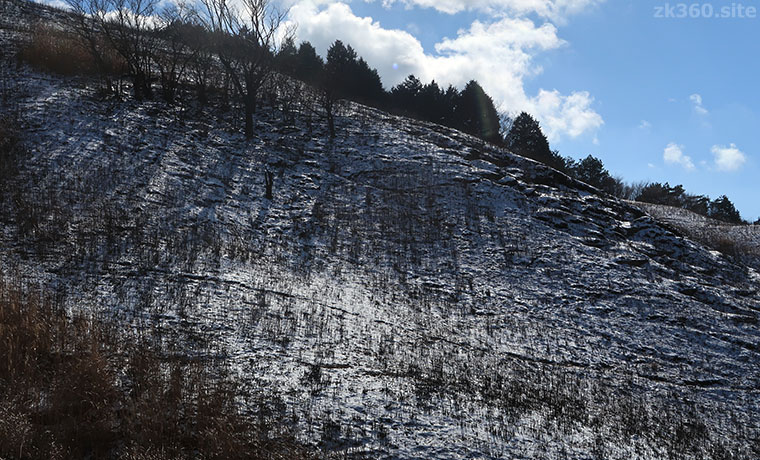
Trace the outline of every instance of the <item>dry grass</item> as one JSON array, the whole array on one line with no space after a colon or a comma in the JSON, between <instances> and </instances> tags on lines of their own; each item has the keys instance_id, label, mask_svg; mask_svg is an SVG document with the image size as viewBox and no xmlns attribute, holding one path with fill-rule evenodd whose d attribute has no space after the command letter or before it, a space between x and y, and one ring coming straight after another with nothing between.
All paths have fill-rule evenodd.
<instances>
[{"instance_id":1,"label":"dry grass","mask_svg":"<svg viewBox=\"0 0 760 460\"><path fill-rule=\"evenodd\" d=\"M735 225L729 224L702 216L687 210L668 206L636 202L635 205L650 214L657 219L673 227L689 238L703 245L741 262L756 267L760 267L760 227L753 225Z\"/></svg>"},{"instance_id":2,"label":"dry grass","mask_svg":"<svg viewBox=\"0 0 760 460\"><path fill-rule=\"evenodd\" d=\"M71 317L45 297L10 284L0 278L0 458L37 459L110 458L147 459L217 458L296 459L316 456L297 442L284 421L267 409L264 402L259 403L257 417L240 415L237 402L238 386L225 375L222 365L205 360L186 360L160 351L151 339L120 332L112 325L81 316Z\"/></svg>"},{"instance_id":3,"label":"dry grass","mask_svg":"<svg viewBox=\"0 0 760 460\"><path fill-rule=\"evenodd\" d=\"M76 35L47 24L38 24L32 31L30 39L20 50L18 56L20 60L41 71L69 76L78 75L119 75L124 72L125 66L122 58L113 50L105 46L105 41L97 46L102 52L103 62L99 65L86 43Z\"/></svg>"}]
</instances>

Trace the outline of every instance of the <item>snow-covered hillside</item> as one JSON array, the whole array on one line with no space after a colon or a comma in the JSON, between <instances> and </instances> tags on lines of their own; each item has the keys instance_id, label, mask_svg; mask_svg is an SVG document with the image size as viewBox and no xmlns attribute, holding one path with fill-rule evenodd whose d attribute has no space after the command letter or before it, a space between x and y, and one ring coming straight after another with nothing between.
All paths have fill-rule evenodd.
<instances>
[{"instance_id":1,"label":"snow-covered hillside","mask_svg":"<svg viewBox=\"0 0 760 460\"><path fill-rule=\"evenodd\" d=\"M274 108L260 109L255 140L246 143L234 115L220 109L101 99L88 81L54 77L6 66L3 76L8 107L18 111L29 150L12 190L4 191L0 256L3 271L56 293L73 309L93 309L137 327L158 327L190 353L215 353L233 362L243 378L276 392L305 439L349 458L754 458L760 455L760 275L671 231L639 209L606 196L555 171L448 129L350 104L338 121L338 138L331 143L321 122L311 132L299 115L292 124ZM273 199L265 199L265 172L274 173Z\"/></svg>"}]
</instances>

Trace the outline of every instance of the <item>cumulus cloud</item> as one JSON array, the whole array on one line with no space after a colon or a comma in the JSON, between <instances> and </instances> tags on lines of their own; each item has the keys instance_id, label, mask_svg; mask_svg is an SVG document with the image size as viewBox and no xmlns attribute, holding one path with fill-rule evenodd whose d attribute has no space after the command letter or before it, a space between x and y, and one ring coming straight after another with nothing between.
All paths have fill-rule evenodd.
<instances>
[{"instance_id":1,"label":"cumulus cloud","mask_svg":"<svg viewBox=\"0 0 760 460\"><path fill-rule=\"evenodd\" d=\"M665 148L663 156L665 163L670 164L679 165L688 171L692 171L695 170L695 166L691 158L683 153L684 146L673 143L671 143Z\"/></svg>"},{"instance_id":2,"label":"cumulus cloud","mask_svg":"<svg viewBox=\"0 0 760 460\"><path fill-rule=\"evenodd\" d=\"M693 94L690 96L690 100L693 104L694 110L697 114L702 115L706 115L710 112L703 106L703 100L701 94Z\"/></svg>"},{"instance_id":3,"label":"cumulus cloud","mask_svg":"<svg viewBox=\"0 0 760 460\"><path fill-rule=\"evenodd\" d=\"M382 28L379 23L368 17L362 18L355 15L346 3L333 3L321 8L317 1L302 1L292 6L289 12L289 20L297 25L296 34L300 40L310 41L322 56L326 56L327 48L337 39L353 46L362 57L371 65L377 68L386 86L394 86L411 73L420 73L420 60L426 56L421 44L410 32Z\"/></svg>"},{"instance_id":4,"label":"cumulus cloud","mask_svg":"<svg viewBox=\"0 0 760 460\"><path fill-rule=\"evenodd\" d=\"M542 120L542 125L549 140L558 140L564 133L574 138L586 132L593 132L603 124L603 118L591 108L594 101L593 97L587 92L574 92L567 96L563 96L557 90L551 91L541 90L537 97L527 100L529 111Z\"/></svg>"},{"instance_id":5,"label":"cumulus cloud","mask_svg":"<svg viewBox=\"0 0 760 460\"><path fill-rule=\"evenodd\" d=\"M712 147L712 152L714 156L715 165L719 171L731 172L740 169L746 161L746 155L738 149L736 145L732 143L728 147L716 145Z\"/></svg>"},{"instance_id":6,"label":"cumulus cloud","mask_svg":"<svg viewBox=\"0 0 760 460\"><path fill-rule=\"evenodd\" d=\"M435 45L435 53L426 52L419 40L407 31L384 28L370 17L362 18L355 15L346 3L321 0L305 0L294 4L290 10L290 20L298 24L297 34L299 39L310 41L323 56L335 38L351 44L370 65L377 68L387 87L395 86L412 73L425 82L434 80L443 85L451 84L461 88L470 80L476 79L502 108L511 112L527 111L536 116L542 123L550 140L555 141L564 135L576 137L599 128L603 123L602 117L593 109L594 98L586 91L573 92L567 95L554 91L541 90L536 96L526 95L523 80L541 72L541 68L533 62L537 53L562 47L566 44L558 35L557 27L547 22L540 25L525 17L503 17L490 23L474 21L469 28L458 31L456 37L443 39Z\"/></svg>"},{"instance_id":7,"label":"cumulus cloud","mask_svg":"<svg viewBox=\"0 0 760 460\"><path fill-rule=\"evenodd\" d=\"M389 6L395 3L401 3L409 7L415 6L434 9L447 14L454 14L466 11L478 11L490 14L502 14L509 13L515 15L522 15L534 13L544 18L548 18L558 22L570 15L575 14L604 2L604 0L383 0L384 5Z\"/></svg>"}]
</instances>

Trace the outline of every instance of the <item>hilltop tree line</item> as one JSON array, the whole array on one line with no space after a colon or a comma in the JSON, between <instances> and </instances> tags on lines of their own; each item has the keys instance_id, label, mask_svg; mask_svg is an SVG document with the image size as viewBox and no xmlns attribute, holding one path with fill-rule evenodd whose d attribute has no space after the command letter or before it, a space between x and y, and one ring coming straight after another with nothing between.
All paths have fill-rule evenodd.
<instances>
[{"instance_id":1,"label":"hilltop tree line","mask_svg":"<svg viewBox=\"0 0 760 460\"><path fill-rule=\"evenodd\" d=\"M290 38L283 45L276 58L277 71L318 87L325 102L325 108L329 113L331 108L329 101L347 99L407 116L448 126L479 137L487 141L499 144L503 143L498 114L493 101L476 81L469 82L461 92L452 86L443 89L434 81L424 84L412 74L390 91L386 91L377 70L369 66L351 46L337 40L329 48L324 61L310 42L303 42L297 48ZM334 136L333 128L330 133Z\"/></svg>"},{"instance_id":2,"label":"hilltop tree line","mask_svg":"<svg viewBox=\"0 0 760 460\"><path fill-rule=\"evenodd\" d=\"M324 62L310 42L303 42L297 48L291 39L283 47L277 57L277 66L279 71L322 88L330 97L353 100L414 118L447 126L476 136L484 140L507 148L514 153L539 161L606 192L621 198L684 208L699 214L730 223L743 223L741 217L733 204L725 195L713 200L701 195L691 195L680 185L672 187L667 183L629 184L609 173L600 159L590 156L580 160L564 157L552 149L537 120L525 111L513 119L497 111L493 100L476 81L470 81L461 92L451 85L444 89L434 81L425 84L412 74L389 91L385 91L377 70L370 67L350 45L335 41L327 52L327 58Z\"/></svg>"},{"instance_id":3,"label":"hilltop tree line","mask_svg":"<svg viewBox=\"0 0 760 460\"><path fill-rule=\"evenodd\" d=\"M606 192L622 198L679 207L731 223L743 222L732 202L724 195L713 201L705 196L688 194L681 185L671 186L667 183L627 184L607 171L601 160L592 156L580 160L564 157L552 149L537 120L525 111L514 118L497 110L493 100L476 80L470 81L460 90L450 85L444 88L434 81L424 83L412 74L387 92L377 72L352 47L338 40L330 46L324 60L309 41L296 46L292 30L284 30L284 13L276 9L270 0L200 0L196 7L157 0L66 0L72 12L69 24L77 37L78 45L89 57L76 64L61 62L57 64L70 71L83 70L99 75L106 89L116 94L122 94L120 80L124 75L130 80L133 96L139 100L155 98L157 82L158 95L168 103L174 103L181 89L191 88L200 104L207 103L211 92L221 92L224 104L240 112L246 137L254 137L255 115L262 94L269 85L269 96L286 99L308 90L317 95L314 103L326 121L330 138L336 137L335 117L341 100L351 100L406 116L451 127L550 166ZM60 47L65 40L53 37L29 54L44 54L45 48ZM295 85L281 84L284 75L309 86L311 90Z\"/></svg>"}]
</instances>

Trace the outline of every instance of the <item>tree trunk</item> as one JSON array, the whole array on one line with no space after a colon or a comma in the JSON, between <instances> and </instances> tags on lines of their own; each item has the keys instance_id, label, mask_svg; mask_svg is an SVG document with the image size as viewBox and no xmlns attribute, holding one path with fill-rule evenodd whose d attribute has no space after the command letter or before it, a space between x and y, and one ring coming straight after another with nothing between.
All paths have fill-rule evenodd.
<instances>
[{"instance_id":1,"label":"tree trunk","mask_svg":"<svg viewBox=\"0 0 760 460\"><path fill-rule=\"evenodd\" d=\"M250 94L245 97L245 135L246 139L253 139L254 123L254 114L256 110L256 98L255 94Z\"/></svg>"},{"instance_id":2,"label":"tree trunk","mask_svg":"<svg viewBox=\"0 0 760 460\"><path fill-rule=\"evenodd\" d=\"M151 90L151 86L150 81L148 77L139 72L134 74L132 78L134 95L136 100L140 101L148 99L148 100L152 98Z\"/></svg>"},{"instance_id":3,"label":"tree trunk","mask_svg":"<svg viewBox=\"0 0 760 460\"><path fill-rule=\"evenodd\" d=\"M199 103L203 108L207 105L208 101L207 91L205 83L203 83L199 81L197 85L197 95Z\"/></svg>"},{"instance_id":4,"label":"tree trunk","mask_svg":"<svg viewBox=\"0 0 760 460\"><path fill-rule=\"evenodd\" d=\"M250 101L246 100L245 104L245 137L249 140L253 138L253 107Z\"/></svg>"},{"instance_id":5,"label":"tree trunk","mask_svg":"<svg viewBox=\"0 0 760 460\"><path fill-rule=\"evenodd\" d=\"M323 93L323 107L324 107L328 124L330 138L332 141L336 137L334 117L335 101L333 98L333 94L326 88Z\"/></svg>"},{"instance_id":6,"label":"tree trunk","mask_svg":"<svg viewBox=\"0 0 760 460\"><path fill-rule=\"evenodd\" d=\"M133 86L133 90L134 96L137 101L142 101L144 97L143 90L143 85L139 74L133 74L132 80Z\"/></svg>"},{"instance_id":7,"label":"tree trunk","mask_svg":"<svg viewBox=\"0 0 760 460\"><path fill-rule=\"evenodd\" d=\"M329 110L327 114L328 124L329 129L330 139L335 139L336 135L334 119L334 116L332 110Z\"/></svg>"},{"instance_id":8,"label":"tree trunk","mask_svg":"<svg viewBox=\"0 0 760 460\"><path fill-rule=\"evenodd\" d=\"M269 200L273 200L273 191L272 193L274 174L269 171L265 171L265 198Z\"/></svg>"}]
</instances>

